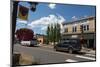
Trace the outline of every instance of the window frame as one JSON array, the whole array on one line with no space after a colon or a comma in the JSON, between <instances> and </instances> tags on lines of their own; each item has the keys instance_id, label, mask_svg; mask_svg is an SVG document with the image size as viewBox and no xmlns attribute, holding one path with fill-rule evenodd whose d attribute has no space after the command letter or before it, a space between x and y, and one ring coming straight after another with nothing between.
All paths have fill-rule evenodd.
<instances>
[{"instance_id":1,"label":"window frame","mask_svg":"<svg viewBox=\"0 0 100 67\"><path fill-rule=\"evenodd\" d=\"M77 26L73 26L72 28L72 32L77 32Z\"/></svg>"}]
</instances>

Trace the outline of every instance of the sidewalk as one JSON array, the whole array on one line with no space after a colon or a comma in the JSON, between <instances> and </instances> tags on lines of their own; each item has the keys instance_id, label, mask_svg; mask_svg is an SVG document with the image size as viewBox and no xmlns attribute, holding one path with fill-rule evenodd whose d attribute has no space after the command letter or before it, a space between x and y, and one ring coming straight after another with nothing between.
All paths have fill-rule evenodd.
<instances>
[{"instance_id":1,"label":"sidewalk","mask_svg":"<svg viewBox=\"0 0 100 67\"><path fill-rule=\"evenodd\" d=\"M82 48L81 52L85 52L86 53L95 55L96 54L96 50L94 50L86 48Z\"/></svg>"},{"instance_id":2,"label":"sidewalk","mask_svg":"<svg viewBox=\"0 0 100 67\"><path fill-rule=\"evenodd\" d=\"M43 44L39 46L43 47L53 48L53 45L52 45Z\"/></svg>"}]
</instances>

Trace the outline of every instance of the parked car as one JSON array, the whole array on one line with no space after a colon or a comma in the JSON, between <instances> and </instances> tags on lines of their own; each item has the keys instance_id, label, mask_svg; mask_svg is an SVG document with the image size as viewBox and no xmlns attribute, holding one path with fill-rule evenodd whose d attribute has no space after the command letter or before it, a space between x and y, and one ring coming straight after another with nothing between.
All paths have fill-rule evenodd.
<instances>
[{"instance_id":1,"label":"parked car","mask_svg":"<svg viewBox=\"0 0 100 67\"><path fill-rule=\"evenodd\" d=\"M24 46L30 46L30 41L21 41L21 45Z\"/></svg>"},{"instance_id":2,"label":"parked car","mask_svg":"<svg viewBox=\"0 0 100 67\"><path fill-rule=\"evenodd\" d=\"M37 39L33 39L30 41L21 41L21 45L24 46L37 46Z\"/></svg>"},{"instance_id":3,"label":"parked car","mask_svg":"<svg viewBox=\"0 0 100 67\"><path fill-rule=\"evenodd\" d=\"M57 52L59 50L64 51L68 51L69 53L73 53L73 51L80 51L82 47L81 46L80 40L76 39L65 39L67 40L63 40L59 43L54 46L54 48Z\"/></svg>"},{"instance_id":4,"label":"parked car","mask_svg":"<svg viewBox=\"0 0 100 67\"><path fill-rule=\"evenodd\" d=\"M38 43L37 39L32 39L30 42L30 46L37 46Z\"/></svg>"}]
</instances>

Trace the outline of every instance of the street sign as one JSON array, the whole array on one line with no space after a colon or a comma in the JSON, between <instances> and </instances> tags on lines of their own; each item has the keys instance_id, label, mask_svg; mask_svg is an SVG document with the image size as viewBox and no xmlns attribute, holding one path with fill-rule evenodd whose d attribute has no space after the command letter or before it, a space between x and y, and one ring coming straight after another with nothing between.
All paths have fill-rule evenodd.
<instances>
[{"instance_id":1,"label":"street sign","mask_svg":"<svg viewBox=\"0 0 100 67\"><path fill-rule=\"evenodd\" d=\"M27 20L28 18L28 16L29 8L25 7L21 5L19 5L18 18L23 20Z\"/></svg>"}]
</instances>

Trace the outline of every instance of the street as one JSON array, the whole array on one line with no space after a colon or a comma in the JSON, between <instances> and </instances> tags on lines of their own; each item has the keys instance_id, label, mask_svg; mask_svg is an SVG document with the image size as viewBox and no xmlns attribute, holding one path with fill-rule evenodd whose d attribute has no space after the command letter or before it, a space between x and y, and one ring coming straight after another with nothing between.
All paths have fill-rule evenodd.
<instances>
[{"instance_id":1,"label":"street","mask_svg":"<svg viewBox=\"0 0 100 67\"><path fill-rule=\"evenodd\" d=\"M56 63L60 63L67 62L65 63L74 62L80 62L84 61L82 62L87 61L95 61L96 59L95 58L95 54L88 53L84 53L80 52L80 53L69 54L68 52L54 51L54 49L50 47L45 47L41 46L37 47L32 47L22 46L19 44L15 44L14 47L14 52L24 53L29 55L33 55L31 56L35 57L36 60L39 60L39 64L45 64Z\"/></svg>"}]
</instances>

